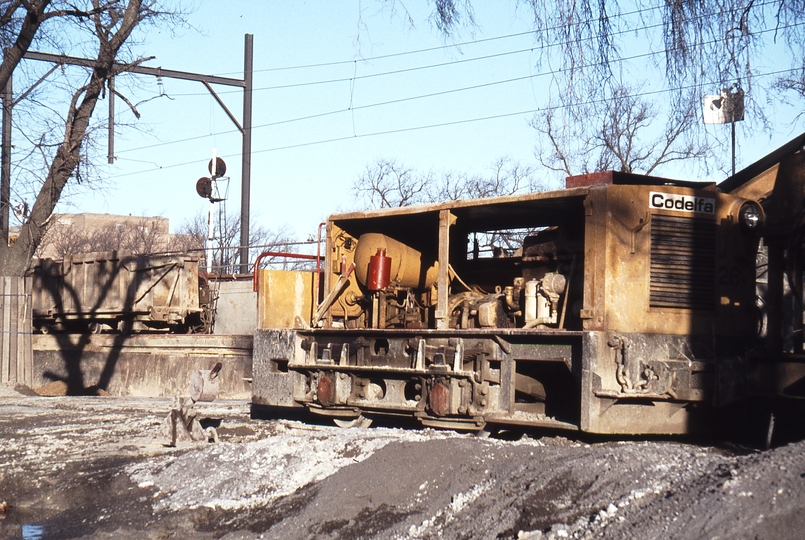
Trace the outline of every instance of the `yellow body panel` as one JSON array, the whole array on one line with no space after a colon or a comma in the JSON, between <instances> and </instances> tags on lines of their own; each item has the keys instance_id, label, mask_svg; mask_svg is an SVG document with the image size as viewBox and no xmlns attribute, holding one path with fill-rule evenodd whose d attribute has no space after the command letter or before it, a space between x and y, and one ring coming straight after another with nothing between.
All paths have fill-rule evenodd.
<instances>
[{"instance_id":1,"label":"yellow body panel","mask_svg":"<svg viewBox=\"0 0 805 540\"><path fill-rule=\"evenodd\" d=\"M291 271L259 269L258 318L259 328L298 328L302 326L299 321L309 324L314 308L315 272L309 271Z\"/></svg>"}]
</instances>

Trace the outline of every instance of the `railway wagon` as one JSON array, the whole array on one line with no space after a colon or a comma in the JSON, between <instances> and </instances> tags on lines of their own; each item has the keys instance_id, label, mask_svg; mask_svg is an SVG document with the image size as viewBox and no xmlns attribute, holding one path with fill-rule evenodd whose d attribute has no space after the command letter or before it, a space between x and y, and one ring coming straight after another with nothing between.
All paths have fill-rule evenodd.
<instances>
[{"instance_id":1,"label":"railway wagon","mask_svg":"<svg viewBox=\"0 0 805 540\"><path fill-rule=\"evenodd\" d=\"M33 324L38 331L99 332L106 328L126 332L145 329L160 329L178 332L205 332L209 324L209 292L204 276L199 276L198 257L183 255L138 255L123 251L111 251L68 256L62 260L40 259L35 262L31 271L33 276Z\"/></svg>"},{"instance_id":2,"label":"railway wagon","mask_svg":"<svg viewBox=\"0 0 805 540\"><path fill-rule=\"evenodd\" d=\"M715 185L612 172L567 178L567 190L333 215L326 222L326 254L322 274L324 298L306 327L257 330L255 337L253 400L255 406L302 408L335 419L339 425L367 425L374 415L406 416L432 427L473 430L512 425L558 428L608 434L677 434L709 429L725 406L744 395L747 352L756 344L758 323L755 292L756 252L765 212L758 202L721 192Z\"/></svg>"}]
</instances>

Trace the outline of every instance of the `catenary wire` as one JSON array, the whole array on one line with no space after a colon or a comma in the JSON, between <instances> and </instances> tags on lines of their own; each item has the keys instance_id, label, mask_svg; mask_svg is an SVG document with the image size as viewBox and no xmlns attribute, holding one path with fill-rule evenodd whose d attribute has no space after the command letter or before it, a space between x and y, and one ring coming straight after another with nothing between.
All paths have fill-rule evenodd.
<instances>
[{"instance_id":1,"label":"catenary wire","mask_svg":"<svg viewBox=\"0 0 805 540\"><path fill-rule=\"evenodd\" d=\"M553 48L579 44L583 42L595 39L594 37L585 37L558 43L543 44L526 48L480 56L449 61L359 76L311 81L281 85L253 88L254 92L296 88L326 84L333 84L399 74L423 70L443 67L519 54L528 53L541 49L549 50ZM663 22L650 25L621 30L611 33L615 36L655 29L663 26ZM176 93L171 96L178 97L206 96L205 92ZM756 34L773 32L800 25L776 26L772 29L760 30ZM699 15L691 20L704 19L727 11L729 10L720 10L720 11ZM383 58L404 55L408 52L388 54L359 61L366 61L376 58ZM338 65L355 63L359 60L349 60L318 65ZM220 94L236 93L240 90L218 92ZM424 50L438 50L450 46L442 46ZM758 4L759 8L771 4L771 2ZM537 32L532 31L519 34L512 34L512 36ZM704 44L711 44L717 41L713 40ZM268 70L259 70L255 72L270 71ZM485 40L478 40L479 44Z\"/></svg>"},{"instance_id":2,"label":"catenary wire","mask_svg":"<svg viewBox=\"0 0 805 540\"><path fill-rule=\"evenodd\" d=\"M428 98L487 87L560 74L571 69L569 68L561 68L553 70L531 74L523 76L436 92L414 96L410 96L393 100L345 108L262 124L252 127L253 130L295 122L308 120L358 110ZM197 136L136 147L119 151L119 154L186 142L203 139L212 136L212 134L206 134ZM617 59L610 62L625 62L637 59L660 55L666 52L662 51L654 51ZM573 69L584 69L601 65L600 61L586 66L577 66ZM233 129L215 133L218 135L224 135L238 132L238 130ZM805 23L798 23L785 27L803 26ZM640 97L645 94L636 93L633 97ZM777 31L770 29L758 33ZM716 41L705 42L711 44Z\"/></svg>"},{"instance_id":3,"label":"catenary wire","mask_svg":"<svg viewBox=\"0 0 805 540\"><path fill-rule=\"evenodd\" d=\"M496 36L438 46L373 56L355 59L289 66L285 66L256 70L252 73L273 72L315 68L349 64L358 61L362 62L385 59L461 47L540 33L545 33L564 28L565 24L558 24L546 28ZM658 5L615 14L608 17L619 19L654 11L664 9L666 5ZM741 7L730 10L722 10L699 16L698 18L708 17L718 14L722 14L728 11L742 11ZM773 1L756 3L754 7L758 8L777 4ZM239 74L239 72L227 72L218 75L232 75Z\"/></svg>"},{"instance_id":4,"label":"catenary wire","mask_svg":"<svg viewBox=\"0 0 805 540\"><path fill-rule=\"evenodd\" d=\"M431 129L510 117L566 109L569 105L556 105L544 107L499 114L425 125L408 127L354 135L350 135L300 143L252 151L252 155L344 141L349 140L402 133L427 129ZM136 171L110 176L110 178L119 178L190 165L199 163L202 159L196 159L188 161L140 171ZM693 89L700 86L699 84L639 93L631 97L656 95ZM799 67L792 69L756 74L756 78L760 78L799 71ZM596 99L574 104L574 106L602 103L607 99ZM221 158L230 158L239 156L241 154L220 155ZM717 80L708 83L712 85L718 84Z\"/></svg>"}]
</instances>

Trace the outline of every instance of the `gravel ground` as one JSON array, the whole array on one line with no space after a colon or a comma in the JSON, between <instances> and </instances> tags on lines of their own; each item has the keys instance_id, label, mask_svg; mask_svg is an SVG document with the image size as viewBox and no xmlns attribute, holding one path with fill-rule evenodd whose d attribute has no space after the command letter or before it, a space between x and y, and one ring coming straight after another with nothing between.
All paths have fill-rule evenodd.
<instances>
[{"instance_id":1,"label":"gravel ground","mask_svg":"<svg viewBox=\"0 0 805 540\"><path fill-rule=\"evenodd\" d=\"M559 436L503 434L503 438L481 438L444 431L392 428L344 429L290 420L250 420L247 401L196 404L201 416L218 421L219 443L190 443L174 448L164 446L159 427L172 405L172 400L112 397L34 397L0 386L0 538L225 538L229 539L280 538L352 539L357 538L516 538L539 539L568 538L803 538L805 520L805 443L796 443L764 452L724 445L695 444L672 440L583 442Z\"/></svg>"}]
</instances>

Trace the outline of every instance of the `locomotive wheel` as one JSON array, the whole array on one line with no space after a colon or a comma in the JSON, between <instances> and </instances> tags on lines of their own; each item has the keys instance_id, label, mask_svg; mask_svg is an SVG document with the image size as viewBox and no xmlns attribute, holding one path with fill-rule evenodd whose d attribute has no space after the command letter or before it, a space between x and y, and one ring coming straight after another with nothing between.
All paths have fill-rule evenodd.
<instances>
[{"instance_id":1,"label":"locomotive wheel","mask_svg":"<svg viewBox=\"0 0 805 540\"><path fill-rule=\"evenodd\" d=\"M482 428L474 433L475 436L479 438L490 438L490 437L498 434L500 430L499 428L491 426L487 424Z\"/></svg>"},{"instance_id":2,"label":"locomotive wheel","mask_svg":"<svg viewBox=\"0 0 805 540\"><path fill-rule=\"evenodd\" d=\"M464 432L476 432L483 431L486 425L482 420L478 420L466 418L445 418L423 417L419 419L421 424L426 427Z\"/></svg>"},{"instance_id":3,"label":"locomotive wheel","mask_svg":"<svg viewBox=\"0 0 805 540\"><path fill-rule=\"evenodd\" d=\"M347 429L348 428L367 428L371 426L372 420L363 416L364 415L359 415L358 417L350 419L340 418L333 418L333 422L334 422L336 426Z\"/></svg>"},{"instance_id":4,"label":"locomotive wheel","mask_svg":"<svg viewBox=\"0 0 805 540\"><path fill-rule=\"evenodd\" d=\"M310 413L331 418L337 427L348 428L354 427L363 428L367 428L372 424L372 420L363 416L360 409L351 407L337 408L324 408L317 404L309 404L308 409Z\"/></svg>"}]
</instances>

